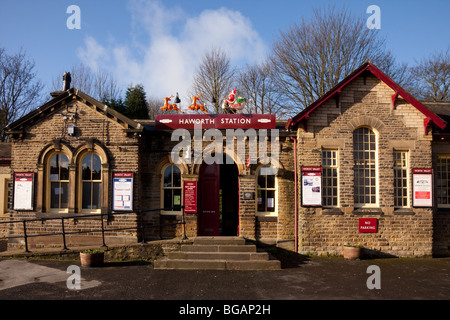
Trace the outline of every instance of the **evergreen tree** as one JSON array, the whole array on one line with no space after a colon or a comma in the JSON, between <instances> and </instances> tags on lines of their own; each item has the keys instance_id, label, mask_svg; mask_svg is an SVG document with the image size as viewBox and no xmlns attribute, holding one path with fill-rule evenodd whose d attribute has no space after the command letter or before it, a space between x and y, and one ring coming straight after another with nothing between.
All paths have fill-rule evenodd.
<instances>
[{"instance_id":1,"label":"evergreen tree","mask_svg":"<svg viewBox=\"0 0 450 320\"><path fill-rule=\"evenodd\" d=\"M147 101L146 94L142 85L137 85L135 86L131 86L126 90L125 100L122 100L122 98L106 100L102 101L113 109L117 111L131 119L149 119L149 106Z\"/></svg>"},{"instance_id":2,"label":"evergreen tree","mask_svg":"<svg viewBox=\"0 0 450 320\"><path fill-rule=\"evenodd\" d=\"M149 119L149 114L148 103L146 98L146 94L142 85L138 84L139 85L129 87L126 92L124 104L126 108L126 116L132 119Z\"/></svg>"}]
</instances>

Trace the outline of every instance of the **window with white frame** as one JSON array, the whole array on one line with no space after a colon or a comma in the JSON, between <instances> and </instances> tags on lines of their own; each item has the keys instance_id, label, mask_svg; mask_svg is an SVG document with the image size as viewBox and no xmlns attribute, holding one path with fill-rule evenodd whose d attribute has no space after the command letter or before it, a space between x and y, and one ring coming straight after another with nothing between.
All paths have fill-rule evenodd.
<instances>
[{"instance_id":1,"label":"window with white frame","mask_svg":"<svg viewBox=\"0 0 450 320\"><path fill-rule=\"evenodd\" d=\"M276 215L276 186L275 175L271 174L265 175L261 174L261 166L257 173L257 210L259 215Z\"/></svg>"},{"instance_id":2,"label":"window with white frame","mask_svg":"<svg viewBox=\"0 0 450 320\"><path fill-rule=\"evenodd\" d=\"M162 182L162 204L164 209L164 213L176 213L180 212L181 208L182 200L182 183L181 172L179 168L175 165L168 165L163 169Z\"/></svg>"},{"instance_id":3,"label":"window with white frame","mask_svg":"<svg viewBox=\"0 0 450 320\"><path fill-rule=\"evenodd\" d=\"M442 207L446 208L450 207L450 154L441 154L437 156L436 171L436 186L435 190L436 194L436 199L438 207Z\"/></svg>"},{"instance_id":4,"label":"window with white frame","mask_svg":"<svg viewBox=\"0 0 450 320\"><path fill-rule=\"evenodd\" d=\"M47 187L48 192L47 201L47 207L51 210L68 211L69 181L69 160L67 156L63 153L54 153L50 158L47 169L48 174Z\"/></svg>"},{"instance_id":5,"label":"window with white frame","mask_svg":"<svg viewBox=\"0 0 450 320\"><path fill-rule=\"evenodd\" d=\"M322 202L324 207L338 207L338 150L322 150Z\"/></svg>"},{"instance_id":6,"label":"window with white frame","mask_svg":"<svg viewBox=\"0 0 450 320\"><path fill-rule=\"evenodd\" d=\"M370 128L362 127L355 130L353 133L354 175L354 203L355 207L372 207L377 206L377 154L376 135Z\"/></svg>"},{"instance_id":7,"label":"window with white frame","mask_svg":"<svg viewBox=\"0 0 450 320\"><path fill-rule=\"evenodd\" d=\"M97 154L93 152L88 152L82 159L81 164L81 207L83 211L96 212L100 212L101 208L102 198L102 163L101 158Z\"/></svg>"},{"instance_id":8,"label":"window with white frame","mask_svg":"<svg viewBox=\"0 0 450 320\"><path fill-rule=\"evenodd\" d=\"M409 192L408 165L408 151L394 151L393 155L394 157L394 167L393 165L394 173L394 208L404 208L409 206Z\"/></svg>"}]
</instances>

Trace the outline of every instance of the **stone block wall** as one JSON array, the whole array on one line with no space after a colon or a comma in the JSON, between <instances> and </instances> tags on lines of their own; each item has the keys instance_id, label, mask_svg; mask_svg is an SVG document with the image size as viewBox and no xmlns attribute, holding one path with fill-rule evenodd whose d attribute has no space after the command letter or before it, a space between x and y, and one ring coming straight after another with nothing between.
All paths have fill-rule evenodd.
<instances>
[{"instance_id":1,"label":"stone block wall","mask_svg":"<svg viewBox=\"0 0 450 320\"><path fill-rule=\"evenodd\" d=\"M321 166L321 154L323 149L338 149L339 183L338 189L339 203L338 208L299 208L299 252L304 253L330 254L337 255L342 254L342 246L347 243L359 243L365 246L368 252L375 254L386 254L398 256L423 256L432 254L433 219L432 208L412 208L411 168L432 168L432 154L431 150L432 136L430 130L425 135L424 126L424 115L405 101L397 99L395 109L392 104L393 90L377 78L369 75L361 75L343 89L338 105L333 97L313 112L307 122L307 126L301 125L297 131L298 147L298 166ZM369 127L375 132L377 144L377 183L378 204L376 208L362 209L354 206L353 131L362 126ZM394 205L394 195L393 150L409 151L409 207L405 210L395 210ZM370 234L358 232L358 219L367 217L378 218L378 232ZM299 199L301 199L301 186L299 177Z\"/></svg>"},{"instance_id":2,"label":"stone block wall","mask_svg":"<svg viewBox=\"0 0 450 320\"><path fill-rule=\"evenodd\" d=\"M31 219L45 217L61 216L61 213L52 213L46 206L46 191L47 161L45 157L46 151L59 149L74 158L78 151L84 148L96 151L102 158L102 168L103 174L102 194L105 201L103 207L107 209L103 213L112 212L112 172L133 172L135 181L133 193L134 209L137 213L140 209L140 200L141 191L139 187L141 178L139 167L139 141L137 136L126 134L123 126L114 119L105 116L96 111L94 106L90 106L79 100L73 100L64 107L59 108L45 117L36 121L24 129L23 137L12 140L12 155L11 172L34 172L36 177L34 183L35 188L34 192L35 212L12 211L9 219ZM76 219L66 219L66 232L91 230L101 228L99 219L81 217ZM73 173L70 178L69 185L71 193L72 207L67 215L82 214L78 207L79 163L73 163L70 168ZM109 216L105 221L105 226L111 228L138 227L138 219L136 212L125 215ZM39 222L27 224L29 235L44 231L49 232L61 232L61 222L57 220L50 220L44 223ZM137 230L107 232L107 236L137 239ZM14 226L11 231L11 235L16 235L24 233L20 227ZM75 135L67 135L67 125L75 125ZM67 113L77 114L75 121L68 120Z\"/></svg>"}]
</instances>

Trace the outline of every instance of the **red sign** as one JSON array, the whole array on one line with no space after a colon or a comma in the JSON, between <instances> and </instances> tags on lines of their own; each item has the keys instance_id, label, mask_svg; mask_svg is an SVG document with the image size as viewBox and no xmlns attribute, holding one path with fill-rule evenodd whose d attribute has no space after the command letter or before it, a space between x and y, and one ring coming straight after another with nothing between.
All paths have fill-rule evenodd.
<instances>
[{"instance_id":1,"label":"red sign","mask_svg":"<svg viewBox=\"0 0 450 320\"><path fill-rule=\"evenodd\" d=\"M197 213L197 182L195 181L184 181L184 204L185 208L184 212L187 213Z\"/></svg>"},{"instance_id":2,"label":"red sign","mask_svg":"<svg viewBox=\"0 0 450 320\"><path fill-rule=\"evenodd\" d=\"M301 167L301 171L304 172L320 172L322 171L322 167Z\"/></svg>"},{"instance_id":3,"label":"red sign","mask_svg":"<svg viewBox=\"0 0 450 320\"><path fill-rule=\"evenodd\" d=\"M376 218L360 218L359 221L359 232L362 233L376 233L377 231L378 222Z\"/></svg>"},{"instance_id":4,"label":"red sign","mask_svg":"<svg viewBox=\"0 0 450 320\"><path fill-rule=\"evenodd\" d=\"M214 128L219 129L276 129L276 122L275 115L271 114L209 114L211 115L203 114L185 114L181 115L155 115L155 128L159 130L179 129L194 129L198 128L205 129L210 129Z\"/></svg>"},{"instance_id":5,"label":"red sign","mask_svg":"<svg viewBox=\"0 0 450 320\"><path fill-rule=\"evenodd\" d=\"M418 173L429 174L433 173L433 169L413 169L413 173Z\"/></svg>"}]
</instances>

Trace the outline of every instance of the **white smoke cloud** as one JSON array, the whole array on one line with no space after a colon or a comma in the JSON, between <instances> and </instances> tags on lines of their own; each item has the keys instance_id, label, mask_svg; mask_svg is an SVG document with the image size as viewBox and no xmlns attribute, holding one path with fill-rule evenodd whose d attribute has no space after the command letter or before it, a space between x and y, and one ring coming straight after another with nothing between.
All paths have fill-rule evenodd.
<instances>
[{"instance_id":1,"label":"white smoke cloud","mask_svg":"<svg viewBox=\"0 0 450 320\"><path fill-rule=\"evenodd\" d=\"M233 65L237 66L259 62L266 57L266 46L248 19L239 12L224 8L213 10L207 9L194 16L190 16L179 7L171 8L165 7L159 0L130 0L128 7L132 18L132 36L126 44L114 42L103 44L92 36L86 37L84 47L79 48L78 56L83 63L94 69L98 68L111 72L124 90L130 85L141 83L149 96L164 97L179 92L182 98L189 98L193 75L204 53L214 47L221 47L229 56ZM187 105L190 101L183 100L182 106Z\"/></svg>"}]
</instances>

